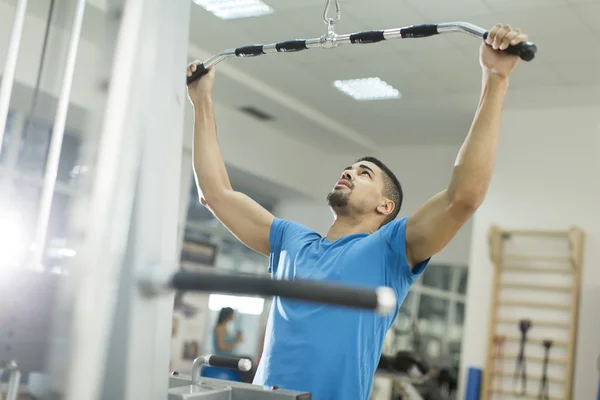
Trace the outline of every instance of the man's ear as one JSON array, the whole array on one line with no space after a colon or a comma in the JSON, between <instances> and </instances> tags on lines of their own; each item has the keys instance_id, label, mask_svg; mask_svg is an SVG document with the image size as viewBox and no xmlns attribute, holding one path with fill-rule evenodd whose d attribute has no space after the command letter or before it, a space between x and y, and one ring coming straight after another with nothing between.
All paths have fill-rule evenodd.
<instances>
[{"instance_id":1,"label":"man's ear","mask_svg":"<svg viewBox=\"0 0 600 400\"><path fill-rule=\"evenodd\" d=\"M376 210L381 214L387 216L391 214L395 209L395 205L393 201L389 199L385 198L382 202L377 208Z\"/></svg>"}]
</instances>

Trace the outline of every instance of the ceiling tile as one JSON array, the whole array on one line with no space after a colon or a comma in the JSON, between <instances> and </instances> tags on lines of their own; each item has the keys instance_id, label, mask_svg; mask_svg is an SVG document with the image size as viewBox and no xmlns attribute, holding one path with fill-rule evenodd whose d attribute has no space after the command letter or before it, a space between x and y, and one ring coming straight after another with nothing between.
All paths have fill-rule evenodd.
<instances>
[{"instance_id":1,"label":"ceiling tile","mask_svg":"<svg viewBox=\"0 0 600 400\"><path fill-rule=\"evenodd\" d=\"M560 82L560 77L553 68L541 60L535 60L530 63L521 62L513 72L510 78L510 86L514 89L520 89L538 87L548 85L552 85Z\"/></svg>"},{"instance_id":2,"label":"ceiling tile","mask_svg":"<svg viewBox=\"0 0 600 400\"><path fill-rule=\"evenodd\" d=\"M387 55L376 60L370 59L349 63L341 63L333 68L323 68L323 65L319 63L311 64L303 64L303 68L323 80L331 90L335 90L332 86L333 81L339 79L352 79L368 77L378 77L385 81L396 88L404 95L408 93L438 93L443 90L435 75L428 70L424 70L420 62L413 58L405 58L394 55Z\"/></svg>"},{"instance_id":3,"label":"ceiling tile","mask_svg":"<svg viewBox=\"0 0 600 400\"><path fill-rule=\"evenodd\" d=\"M596 0L592 2L582 2L575 5L573 7L575 11L582 19L586 25L596 33L600 33L600 26L599 22L600 10L600 2Z\"/></svg>"},{"instance_id":4,"label":"ceiling tile","mask_svg":"<svg viewBox=\"0 0 600 400\"><path fill-rule=\"evenodd\" d=\"M426 17L427 22L439 23L446 22L462 21L470 17L490 13L489 9L482 0L454 0L450 1L446 0L408 0L412 7L420 14Z\"/></svg>"},{"instance_id":5,"label":"ceiling tile","mask_svg":"<svg viewBox=\"0 0 600 400\"><path fill-rule=\"evenodd\" d=\"M464 67L454 70L445 70L438 78L442 87L450 93L479 93L481 86L481 69L478 63L474 62L465 65ZM435 68L428 67L427 70L434 72Z\"/></svg>"},{"instance_id":6,"label":"ceiling tile","mask_svg":"<svg viewBox=\"0 0 600 400\"><path fill-rule=\"evenodd\" d=\"M232 106L253 105L277 117L269 124L295 139L331 151L357 151L357 146L290 107L260 93L257 87L273 88L325 114L339 123L384 145L397 144L461 143L471 121L480 95L481 71L478 60L479 44L476 38L457 33L418 39L393 41L370 45L348 45L333 49L313 49L299 53L271 54L256 58L227 60L228 64L255 79L254 90L244 83L244 79L218 76L215 92L220 101ZM488 29L498 22L508 23L527 32L540 49L536 60L520 65L513 75L506 107L533 108L584 104L600 99L592 97L592 87L600 88L600 54L591 27L599 33L600 0L589 0L561 0L395 0L371 2L364 0L341 0L342 18L336 28L338 33L350 33L362 30L396 28L414 24L465 21ZM228 48L255 43L270 43L290 39L319 37L326 32L322 16L326 0L264 0L276 9L276 14L256 18L222 21L199 7L193 7L190 40L202 49L215 52ZM377 75L403 92L401 100L358 102L338 92L332 84L335 79L359 78Z\"/></svg>"},{"instance_id":7,"label":"ceiling tile","mask_svg":"<svg viewBox=\"0 0 600 400\"><path fill-rule=\"evenodd\" d=\"M513 28L517 28L528 34L531 40L535 42L535 38L538 37L556 34L558 26L562 32L567 32L571 35L585 34L591 31L582 21L580 17L571 6L553 6L537 9L529 9L511 12L501 12L474 17L472 22L484 27L491 27L498 23L510 24Z\"/></svg>"},{"instance_id":8,"label":"ceiling tile","mask_svg":"<svg viewBox=\"0 0 600 400\"><path fill-rule=\"evenodd\" d=\"M596 84L600 83L600 61L592 62L580 62L564 61L554 63L552 66L556 72L561 78L563 83L570 84Z\"/></svg>"},{"instance_id":9,"label":"ceiling tile","mask_svg":"<svg viewBox=\"0 0 600 400\"><path fill-rule=\"evenodd\" d=\"M554 34L552 35L535 37L535 42L539 49L538 57L541 59L557 62L563 61L580 62L596 61L600 60L600 43L597 38L593 35L588 34L580 35L571 34L567 35Z\"/></svg>"},{"instance_id":10,"label":"ceiling tile","mask_svg":"<svg viewBox=\"0 0 600 400\"><path fill-rule=\"evenodd\" d=\"M563 6L568 5L568 0L484 0L491 10L495 12L508 13L516 13L525 10L531 10L555 6Z\"/></svg>"},{"instance_id":11,"label":"ceiling tile","mask_svg":"<svg viewBox=\"0 0 600 400\"><path fill-rule=\"evenodd\" d=\"M363 21L364 29L387 29L398 28L416 24L426 23L425 16L419 13L405 0L398 0L385 2L354 1L342 6L342 23L346 14Z\"/></svg>"},{"instance_id":12,"label":"ceiling tile","mask_svg":"<svg viewBox=\"0 0 600 400\"><path fill-rule=\"evenodd\" d=\"M288 10L294 10L298 9L307 8L320 9L322 14L325 8L327 1L325 0L303 0L299 1L287 0L262 0L266 3L272 7L277 11ZM339 0L339 2L342 7L346 4L351 3L357 0ZM334 10L334 7L331 8Z\"/></svg>"}]
</instances>

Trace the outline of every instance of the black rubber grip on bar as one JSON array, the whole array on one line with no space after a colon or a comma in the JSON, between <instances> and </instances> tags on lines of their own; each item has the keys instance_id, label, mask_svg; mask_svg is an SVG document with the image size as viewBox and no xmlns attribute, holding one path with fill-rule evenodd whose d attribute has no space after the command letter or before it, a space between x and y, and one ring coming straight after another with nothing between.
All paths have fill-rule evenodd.
<instances>
[{"instance_id":1,"label":"black rubber grip on bar","mask_svg":"<svg viewBox=\"0 0 600 400\"><path fill-rule=\"evenodd\" d=\"M524 42L514 46L510 45L507 49L504 50L506 53L519 56L521 59L528 62L534 59L537 52L537 47L534 43L528 42ZM488 36L489 32L486 32L483 37L484 40L486 40Z\"/></svg>"},{"instance_id":2,"label":"black rubber grip on bar","mask_svg":"<svg viewBox=\"0 0 600 400\"><path fill-rule=\"evenodd\" d=\"M384 30L371 30L369 31L363 31L351 34L350 36L350 40L352 44L360 43L361 44L367 44L380 42L385 40L384 34Z\"/></svg>"},{"instance_id":3,"label":"black rubber grip on bar","mask_svg":"<svg viewBox=\"0 0 600 400\"><path fill-rule=\"evenodd\" d=\"M436 35L439 33L437 29L438 26L435 24L421 24L417 25L413 25L406 27L400 29L400 33L402 38L421 38Z\"/></svg>"},{"instance_id":4,"label":"black rubber grip on bar","mask_svg":"<svg viewBox=\"0 0 600 400\"><path fill-rule=\"evenodd\" d=\"M239 363L242 359L240 358L211 355L206 357L205 364L211 366L222 368L225 368L239 370Z\"/></svg>"},{"instance_id":5,"label":"black rubber grip on bar","mask_svg":"<svg viewBox=\"0 0 600 400\"><path fill-rule=\"evenodd\" d=\"M290 41L286 41L280 42L276 44L276 48L278 52L295 52L304 50L308 49L306 45L306 40L288 40Z\"/></svg>"},{"instance_id":6,"label":"black rubber grip on bar","mask_svg":"<svg viewBox=\"0 0 600 400\"><path fill-rule=\"evenodd\" d=\"M238 47L240 48L235 49L235 55L239 57L252 57L261 55L265 54L263 49L264 45L247 45L249 46Z\"/></svg>"},{"instance_id":7,"label":"black rubber grip on bar","mask_svg":"<svg viewBox=\"0 0 600 400\"><path fill-rule=\"evenodd\" d=\"M198 66L197 64L196 70L191 76L187 77L187 83L188 85L195 81L199 79L203 76L208 73L209 70L205 68L203 64L199 64Z\"/></svg>"},{"instance_id":8,"label":"black rubber grip on bar","mask_svg":"<svg viewBox=\"0 0 600 400\"><path fill-rule=\"evenodd\" d=\"M178 271L173 276L170 283L171 287L177 290L192 291L217 292L234 294L276 296L304 301L324 303L342 306L374 310L378 308L378 297L375 290L352 288L335 284L327 284L320 282L305 280L274 280L270 278L209 273L182 271Z\"/></svg>"}]
</instances>

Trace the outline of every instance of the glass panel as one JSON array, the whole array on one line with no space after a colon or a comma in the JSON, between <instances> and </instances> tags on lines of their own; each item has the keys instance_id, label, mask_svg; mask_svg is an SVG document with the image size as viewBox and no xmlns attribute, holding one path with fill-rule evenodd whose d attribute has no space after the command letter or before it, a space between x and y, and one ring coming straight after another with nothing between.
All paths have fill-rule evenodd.
<instances>
[{"instance_id":1,"label":"glass panel","mask_svg":"<svg viewBox=\"0 0 600 400\"><path fill-rule=\"evenodd\" d=\"M215 219L211 212L205 207L200 203L198 191L194 182L190 189L190 198L188 207L187 220L189 222L195 223L199 223L216 220Z\"/></svg>"},{"instance_id":2,"label":"glass panel","mask_svg":"<svg viewBox=\"0 0 600 400\"><path fill-rule=\"evenodd\" d=\"M17 167L23 172L34 173L41 176L44 172L48 151L50 138L51 124L27 118L24 129L19 149Z\"/></svg>"},{"instance_id":3,"label":"glass panel","mask_svg":"<svg viewBox=\"0 0 600 400\"><path fill-rule=\"evenodd\" d=\"M8 346L0 345L0 363L12 359L17 361L21 374L21 387L26 389L31 372L50 374L57 399L65 397L62 384L69 357L71 319L74 314L72 306L78 302L73 296L75 289L65 287L67 281L55 268L74 255L76 249L70 222L71 211L80 194L55 193L51 209L46 245L48 257L42 258L42 264L32 268L32 247L40 204L42 179L32 179L31 174L41 178L47 161L51 130L54 123L65 70L69 40L76 1L28 2L17 66L19 80L14 82L7 124L7 134L1 144L0 159L4 166L17 169L10 172L12 180L0 175L3 190L0 194L0 268L9 263L16 267L0 279L0 327L12 330L15 338L27 338L27 341L15 340ZM85 168L93 169L93 156L104 111L105 91L101 85L109 77L114 44L104 27L116 10L110 7L111 17L88 1L85 13L83 33L79 46L68 109L66 125L70 132L64 137L57 176L62 183L69 183L72 170L78 165L80 148L91 149ZM10 32L17 1L2 2L2 21L8 21L6 33ZM0 383L5 389L9 374L2 374ZM14 156L15 165L9 166L7 156ZM22 304L23 308L11 309L13 304ZM65 302L55 308L58 298ZM86 189L92 187L91 182L86 182ZM12 315L10 320L2 318L7 315ZM60 327L59 331L53 332L53 327ZM52 362L47 358L56 356ZM88 204L83 200L81 206ZM86 144L80 143L85 138Z\"/></svg>"},{"instance_id":4,"label":"glass panel","mask_svg":"<svg viewBox=\"0 0 600 400\"><path fill-rule=\"evenodd\" d=\"M450 266L444 265L430 265L423 274L423 285L438 289L450 291L452 283L452 275L455 268Z\"/></svg>"},{"instance_id":5,"label":"glass panel","mask_svg":"<svg viewBox=\"0 0 600 400\"><path fill-rule=\"evenodd\" d=\"M0 264L17 266L23 264L27 261L30 254L29 250L34 238L37 212L39 205L40 189L29 184L21 183L9 189L11 191L8 202L4 204L1 211L0 239L4 249L0 257Z\"/></svg>"},{"instance_id":6,"label":"glass panel","mask_svg":"<svg viewBox=\"0 0 600 400\"><path fill-rule=\"evenodd\" d=\"M79 170L78 166L81 143L80 137L76 134L66 133L63 139L62 147L59 164L57 175L58 180L64 183L68 183L72 186L75 186Z\"/></svg>"},{"instance_id":7,"label":"glass panel","mask_svg":"<svg viewBox=\"0 0 600 400\"><path fill-rule=\"evenodd\" d=\"M397 334L403 334L409 332L410 328L413 318L412 308L415 300L415 292L409 291L406 297L400 307L399 312L393 325L397 332Z\"/></svg>"},{"instance_id":8,"label":"glass panel","mask_svg":"<svg viewBox=\"0 0 600 400\"><path fill-rule=\"evenodd\" d=\"M4 135L2 143L0 150L0 165L5 159L8 151L10 147L12 136L13 136L14 114L13 112L9 111L7 118Z\"/></svg>"},{"instance_id":9,"label":"glass panel","mask_svg":"<svg viewBox=\"0 0 600 400\"><path fill-rule=\"evenodd\" d=\"M457 302L456 304L456 308L455 319L454 323L461 326L464 324L465 304L461 302Z\"/></svg>"},{"instance_id":10,"label":"glass panel","mask_svg":"<svg viewBox=\"0 0 600 400\"><path fill-rule=\"evenodd\" d=\"M449 300L440 298L425 294L421 294L418 313L419 327L422 333L426 333L436 335L443 336L446 330L446 324L449 308Z\"/></svg>"},{"instance_id":11,"label":"glass panel","mask_svg":"<svg viewBox=\"0 0 600 400\"><path fill-rule=\"evenodd\" d=\"M461 294L465 295L467 294L468 274L468 268L459 268L458 272L459 274L459 283L458 292Z\"/></svg>"}]
</instances>

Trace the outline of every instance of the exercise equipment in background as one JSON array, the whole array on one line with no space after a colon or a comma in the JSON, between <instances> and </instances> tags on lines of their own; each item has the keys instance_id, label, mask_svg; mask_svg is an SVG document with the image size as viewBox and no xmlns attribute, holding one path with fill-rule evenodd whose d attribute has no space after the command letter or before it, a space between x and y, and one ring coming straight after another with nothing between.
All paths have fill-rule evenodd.
<instances>
[{"instance_id":1,"label":"exercise equipment in background","mask_svg":"<svg viewBox=\"0 0 600 400\"><path fill-rule=\"evenodd\" d=\"M458 379L458 368L453 365L442 364L439 359L433 360L428 356L427 349L428 345L434 342L441 346L441 339L436 336L421 333L416 322L407 310L401 308L394 324L391 329L394 335L395 342L387 352L381 356L375 375L376 380L386 380L392 382L392 400L439 400L449 398L456 392ZM400 339L404 336L410 336L408 348L401 348ZM391 397L376 396L371 395L370 399L375 400L385 399L389 400Z\"/></svg>"},{"instance_id":2,"label":"exercise equipment in background","mask_svg":"<svg viewBox=\"0 0 600 400\"><path fill-rule=\"evenodd\" d=\"M479 368L474 368L472 367L468 369L467 378L467 383L465 393L465 400L480 400L480 397L483 371Z\"/></svg>"},{"instance_id":3,"label":"exercise equipment in background","mask_svg":"<svg viewBox=\"0 0 600 400\"><path fill-rule=\"evenodd\" d=\"M519 329L521 333L520 348L516 364L515 373L513 379L513 383L516 383L519 377L519 373L520 371L521 383L521 389L520 394L523 395L526 393L527 375L526 370L526 366L525 351L527 340L527 334L530 329L532 325L531 320L521 320L519 323Z\"/></svg>"},{"instance_id":4,"label":"exercise equipment in background","mask_svg":"<svg viewBox=\"0 0 600 400\"><path fill-rule=\"evenodd\" d=\"M540 384L540 389L538 397L538 400L550 400L549 394L548 375L548 367L550 350L553 344L553 340L543 340L544 354L544 359L542 376Z\"/></svg>"},{"instance_id":5,"label":"exercise equipment in background","mask_svg":"<svg viewBox=\"0 0 600 400\"><path fill-rule=\"evenodd\" d=\"M311 400L311 393L280 389L276 387L269 387L265 386L199 376L204 368L217 368L221 370L228 370L233 373L247 371L252 367L251 361L245 358L227 357L207 355L196 358L193 363L191 376L182 375L175 371L171 373L169 383L168 400L175 400L293 400Z\"/></svg>"},{"instance_id":6,"label":"exercise equipment in background","mask_svg":"<svg viewBox=\"0 0 600 400\"><path fill-rule=\"evenodd\" d=\"M481 400L507 400L523 394L524 381L520 392L503 389L502 380L511 377L494 368L500 356L504 361L517 362L517 373L522 371L521 378L527 377L524 370L518 370L527 361L527 371L529 378L539 380L545 359L542 355L543 343L549 336L553 338L553 347L557 348L553 359L549 357L547 363L563 366L561 375L546 376L547 382L558 383L548 387L548 396L554 398L572 398L573 372L584 241L584 232L577 228L566 230L528 230L524 229L508 230L492 226L489 232L490 257L494 268L486 357L481 394ZM499 356L495 350L495 338L499 335L505 336L504 352ZM525 337L511 334L517 326L526 330L534 327ZM525 341L536 346L527 348L528 358L524 358ZM526 396L535 398L538 394L530 391ZM520 327L521 320L530 320L530 327L525 323ZM519 343L523 344L519 353Z\"/></svg>"},{"instance_id":7,"label":"exercise equipment in background","mask_svg":"<svg viewBox=\"0 0 600 400\"><path fill-rule=\"evenodd\" d=\"M2 376L6 370L6 372L8 375L8 382L6 395L5 400L17 400L19 395L19 388L21 381L21 373L17 364L15 360L11 360L2 367L0 367L0 383L2 380ZM2 391L0 391L0 399L2 399Z\"/></svg>"},{"instance_id":8,"label":"exercise equipment in background","mask_svg":"<svg viewBox=\"0 0 600 400\"><path fill-rule=\"evenodd\" d=\"M229 58L236 57L253 57L271 53L285 53L296 52L316 48L330 49L347 44L370 44L393 39L423 38L440 34L457 33L463 33L482 40L487 39L488 31L480 27L464 22L452 22L436 24L422 24L386 30L372 30L339 35L334 30L336 23L340 20L341 14L339 2L335 0L336 10L336 18L327 18L331 2L328 0L325 10L324 19L327 25L327 33L319 38L289 40L271 44L255 44L222 51L197 66L196 70L187 80L188 85L197 80L207 73L209 68ZM536 45L530 42L510 46L504 51L518 56L525 61L533 60L537 51Z\"/></svg>"},{"instance_id":9,"label":"exercise equipment in background","mask_svg":"<svg viewBox=\"0 0 600 400\"><path fill-rule=\"evenodd\" d=\"M507 338L503 335L495 335L494 338L495 352L495 356L496 362L494 366L495 370L494 373L499 375L503 375L503 364L504 356L503 358L504 350L504 345ZM502 389L502 380L499 380L499 384L497 389L501 391Z\"/></svg>"}]
</instances>

